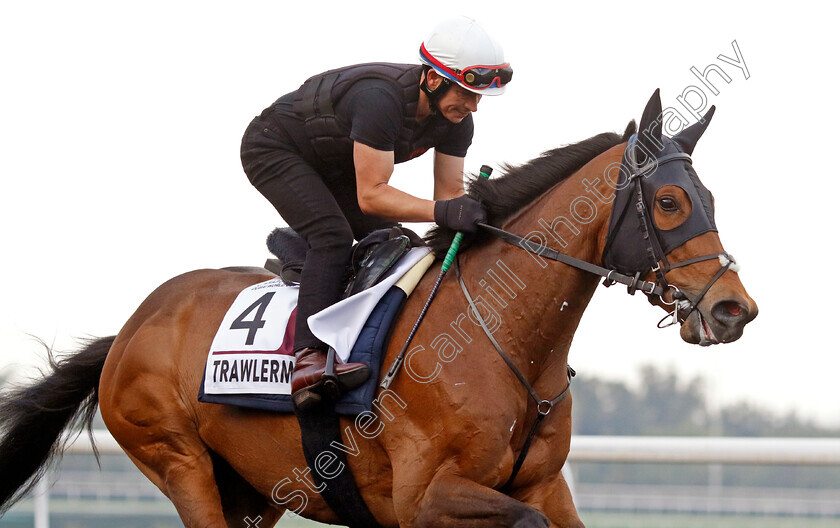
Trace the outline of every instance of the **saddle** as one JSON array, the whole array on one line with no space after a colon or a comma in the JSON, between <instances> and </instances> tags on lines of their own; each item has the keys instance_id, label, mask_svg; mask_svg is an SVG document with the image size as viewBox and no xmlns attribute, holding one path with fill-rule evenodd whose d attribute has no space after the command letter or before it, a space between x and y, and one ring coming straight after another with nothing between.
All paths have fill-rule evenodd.
<instances>
[{"instance_id":1,"label":"saddle","mask_svg":"<svg viewBox=\"0 0 840 528\"><path fill-rule=\"evenodd\" d=\"M351 259L345 273L343 299L377 284L399 260L413 247L425 247L425 243L415 232L400 226L373 231L354 246ZM277 228L270 233L266 241L269 250L276 258L266 260L264 268L279 276L286 285L299 285L308 246L304 239L291 228Z\"/></svg>"}]
</instances>

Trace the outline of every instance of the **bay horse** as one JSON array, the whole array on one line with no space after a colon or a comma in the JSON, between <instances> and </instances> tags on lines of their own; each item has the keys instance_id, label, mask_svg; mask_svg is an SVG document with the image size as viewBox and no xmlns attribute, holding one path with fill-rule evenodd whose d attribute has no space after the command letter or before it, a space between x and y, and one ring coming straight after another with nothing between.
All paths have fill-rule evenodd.
<instances>
[{"instance_id":1,"label":"bay horse","mask_svg":"<svg viewBox=\"0 0 840 528\"><path fill-rule=\"evenodd\" d=\"M446 276L393 385L379 393L372 412L342 419L343 447L363 498L382 527L583 527L561 472L570 447L572 397L546 408L546 399L568 391L568 354L575 330L601 278L585 269L548 260L549 248L596 267L611 261L607 283L632 275L628 291L643 290L653 302L672 312L684 341L704 345L737 340L757 312L722 246L713 221L711 197L697 179L688 158L712 115L671 139L661 135L661 104L657 90L644 112L638 135L633 121L623 136L609 132L550 152L519 167L508 167L502 177L472 183L470 193L484 200L490 222L533 243L513 244L483 233L459 257L457 272ZM210 343L228 307L242 289L274 277L266 271L198 270L171 279L149 295L116 336L93 340L75 354L52 364L54 372L32 385L7 393L0 405L0 507L2 512L29 490L50 459L61 451L61 432L77 420L89 424L98 403L109 431L140 470L173 502L185 527L273 526L287 508L318 522L341 523L316 490L311 471L328 479L344 469L333 459L319 457L309 470L303 455L298 424L293 416L196 401ZM437 275L432 267L407 302L397 322L383 364L390 365L418 315ZM537 416L544 417L518 474L501 492ZM436 250L447 247L451 234L437 230L429 241ZM523 379L518 379L493 347L482 325L508 357ZM639 161L630 149L642 146L656 158ZM628 251L653 260L634 268ZM613 168L631 167L622 187ZM667 170L685 180L668 177L659 185L656 175ZM463 290L471 291L475 309L469 309ZM522 385L530 386L544 401L531 398ZM682 225L697 224L688 235L679 233ZM643 170L661 161L652 174Z\"/></svg>"}]
</instances>

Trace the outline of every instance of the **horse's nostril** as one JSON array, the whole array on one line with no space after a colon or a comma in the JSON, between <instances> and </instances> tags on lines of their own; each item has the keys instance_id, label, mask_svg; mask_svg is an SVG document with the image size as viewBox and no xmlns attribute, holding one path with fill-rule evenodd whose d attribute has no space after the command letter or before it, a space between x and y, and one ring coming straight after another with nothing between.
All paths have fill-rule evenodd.
<instances>
[{"instance_id":1,"label":"horse's nostril","mask_svg":"<svg viewBox=\"0 0 840 528\"><path fill-rule=\"evenodd\" d=\"M743 309L739 304L732 302L724 302L724 308L730 315L734 316L738 316L742 313Z\"/></svg>"},{"instance_id":2,"label":"horse's nostril","mask_svg":"<svg viewBox=\"0 0 840 528\"><path fill-rule=\"evenodd\" d=\"M726 301L721 301L715 304L712 310L712 315L721 323L727 325L735 325L745 320L748 314L748 310L741 304L735 301L728 300Z\"/></svg>"}]
</instances>

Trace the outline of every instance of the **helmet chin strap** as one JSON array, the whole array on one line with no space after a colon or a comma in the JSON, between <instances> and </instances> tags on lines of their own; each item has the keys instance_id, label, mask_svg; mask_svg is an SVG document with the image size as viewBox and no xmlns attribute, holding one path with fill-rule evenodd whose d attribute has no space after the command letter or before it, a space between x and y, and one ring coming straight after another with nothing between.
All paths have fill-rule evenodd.
<instances>
[{"instance_id":1,"label":"helmet chin strap","mask_svg":"<svg viewBox=\"0 0 840 528\"><path fill-rule=\"evenodd\" d=\"M428 99L431 112L432 115L437 115L441 113L439 105L439 101L452 85L452 82L441 76L441 83L433 90L428 84L428 74L431 69L431 67L424 72L423 80L420 85L421 88L426 95Z\"/></svg>"}]
</instances>

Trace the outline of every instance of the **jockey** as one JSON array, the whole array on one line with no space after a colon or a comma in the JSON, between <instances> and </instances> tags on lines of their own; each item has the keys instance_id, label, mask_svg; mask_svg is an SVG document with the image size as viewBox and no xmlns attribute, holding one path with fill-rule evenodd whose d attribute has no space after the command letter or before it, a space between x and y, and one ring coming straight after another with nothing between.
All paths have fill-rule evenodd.
<instances>
[{"instance_id":1,"label":"jockey","mask_svg":"<svg viewBox=\"0 0 840 528\"><path fill-rule=\"evenodd\" d=\"M250 181L309 246L301 276L295 331L295 366L291 381L294 404L300 409L321 401L327 346L310 332L306 318L340 300L344 270L349 261L353 242L377 229L395 226L399 222L434 222L446 228L472 233L487 216L481 204L464 195L464 158L473 136L473 113L483 95L501 95L513 74L500 45L472 20L460 17L440 23L420 46L421 65L380 63L362 64L325 72L306 81L297 91L284 95L253 120L244 134L241 149L242 166ZM417 198L388 185L395 164L405 162L426 152L434 147L434 200ZM345 391L361 385L371 373L365 364L345 363L334 366L340 388Z\"/></svg>"}]
</instances>

